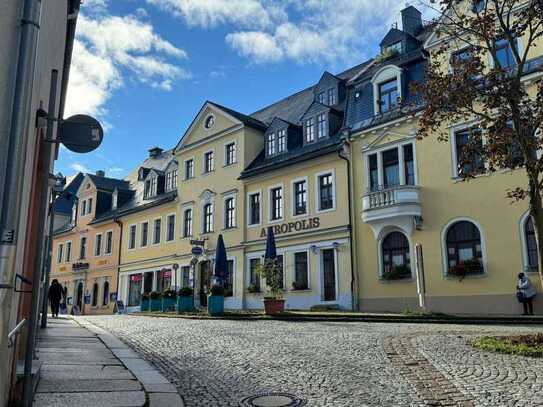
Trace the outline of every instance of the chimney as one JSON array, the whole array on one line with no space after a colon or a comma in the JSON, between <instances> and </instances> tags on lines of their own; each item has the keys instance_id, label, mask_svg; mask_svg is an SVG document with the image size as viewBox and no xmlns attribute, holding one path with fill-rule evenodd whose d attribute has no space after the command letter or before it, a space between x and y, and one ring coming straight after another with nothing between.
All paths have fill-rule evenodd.
<instances>
[{"instance_id":1,"label":"chimney","mask_svg":"<svg viewBox=\"0 0 543 407\"><path fill-rule=\"evenodd\" d=\"M163 151L163 149L157 146L154 147L148 150L149 152L149 156L150 158L154 158L160 155Z\"/></svg>"},{"instance_id":2,"label":"chimney","mask_svg":"<svg viewBox=\"0 0 543 407\"><path fill-rule=\"evenodd\" d=\"M401 11L402 23L402 30L407 33L414 37L419 33L422 28L422 16L420 11L413 6L409 6Z\"/></svg>"},{"instance_id":3,"label":"chimney","mask_svg":"<svg viewBox=\"0 0 543 407\"><path fill-rule=\"evenodd\" d=\"M96 176L101 177L105 177L105 171L103 170L97 170L96 172Z\"/></svg>"}]
</instances>

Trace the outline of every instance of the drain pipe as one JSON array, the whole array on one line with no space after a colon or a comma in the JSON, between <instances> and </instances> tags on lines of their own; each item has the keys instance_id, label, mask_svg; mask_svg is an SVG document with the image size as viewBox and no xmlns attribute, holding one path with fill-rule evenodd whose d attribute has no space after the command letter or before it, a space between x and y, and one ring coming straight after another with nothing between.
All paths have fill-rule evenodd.
<instances>
[{"instance_id":1,"label":"drain pipe","mask_svg":"<svg viewBox=\"0 0 543 407\"><path fill-rule=\"evenodd\" d=\"M114 220L114 221L119 227L119 240L118 255L117 259L118 263L117 268L116 294L116 301L120 300L119 299L120 274L121 264L122 243L123 231L123 223L117 216ZM114 311L117 306L115 302L114 307Z\"/></svg>"}]
</instances>

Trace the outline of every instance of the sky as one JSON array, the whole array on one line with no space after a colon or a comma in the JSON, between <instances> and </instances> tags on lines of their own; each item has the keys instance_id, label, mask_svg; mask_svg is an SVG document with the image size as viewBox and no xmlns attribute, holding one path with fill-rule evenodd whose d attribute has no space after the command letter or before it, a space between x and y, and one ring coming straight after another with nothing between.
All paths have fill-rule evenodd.
<instances>
[{"instance_id":1,"label":"sky","mask_svg":"<svg viewBox=\"0 0 543 407\"><path fill-rule=\"evenodd\" d=\"M75 114L88 114L98 118L104 129L104 141L98 149L88 154L75 154L62 147L55 169L68 176L80 171L92 173L103 169L109 177L123 178L147 157L147 149L156 146L167 149L175 146L205 101L210 100L246 114L251 113L316 83L324 71L338 73L377 55L379 42L395 22L400 24L400 10L410 3L423 11L423 18L431 18L434 14L417 0L408 3L396 0L83 0L77 26L66 106L65 118Z\"/></svg>"}]
</instances>

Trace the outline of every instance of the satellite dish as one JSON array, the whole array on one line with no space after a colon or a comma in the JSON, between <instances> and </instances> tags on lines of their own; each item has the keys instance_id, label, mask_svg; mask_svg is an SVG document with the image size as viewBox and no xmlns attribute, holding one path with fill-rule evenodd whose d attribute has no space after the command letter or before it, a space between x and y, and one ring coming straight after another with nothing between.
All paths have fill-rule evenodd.
<instances>
[{"instance_id":1,"label":"satellite dish","mask_svg":"<svg viewBox=\"0 0 543 407\"><path fill-rule=\"evenodd\" d=\"M59 127L59 139L62 144L72 152L81 153L87 153L96 149L101 143L103 139L103 131L102 127L98 121L92 117L85 115L74 115L63 121L61 123Z\"/></svg>"}]
</instances>

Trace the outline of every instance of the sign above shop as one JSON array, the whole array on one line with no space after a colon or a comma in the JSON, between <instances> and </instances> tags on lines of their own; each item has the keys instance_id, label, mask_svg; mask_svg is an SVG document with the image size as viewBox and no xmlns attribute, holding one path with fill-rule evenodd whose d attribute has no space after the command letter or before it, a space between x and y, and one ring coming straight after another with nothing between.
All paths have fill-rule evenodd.
<instances>
[{"instance_id":1,"label":"sign above shop","mask_svg":"<svg viewBox=\"0 0 543 407\"><path fill-rule=\"evenodd\" d=\"M314 218L305 219L273 226L273 231L275 235L290 233L294 231L297 232L315 229L320 227L320 217L312 217ZM265 238L267 233L267 228L262 228L260 237Z\"/></svg>"},{"instance_id":2,"label":"sign above shop","mask_svg":"<svg viewBox=\"0 0 543 407\"><path fill-rule=\"evenodd\" d=\"M203 248L200 246L193 246L191 249L191 251L192 255L197 256L199 256L203 254Z\"/></svg>"},{"instance_id":3,"label":"sign above shop","mask_svg":"<svg viewBox=\"0 0 543 407\"><path fill-rule=\"evenodd\" d=\"M89 268L89 263L84 263L78 262L80 263L76 263L72 264L72 270L75 271L88 270Z\"/></svg>"},{"instance_id":4,"label":"sign above shop","mask_svg":"<svg viewBox=\"0 0 543 407\"><path fill-rule=\"evenodd\" d=\"M204 246L205 244L205 240L190 240L190 244L193 246Z\"/></svg>"}]
</instances>

